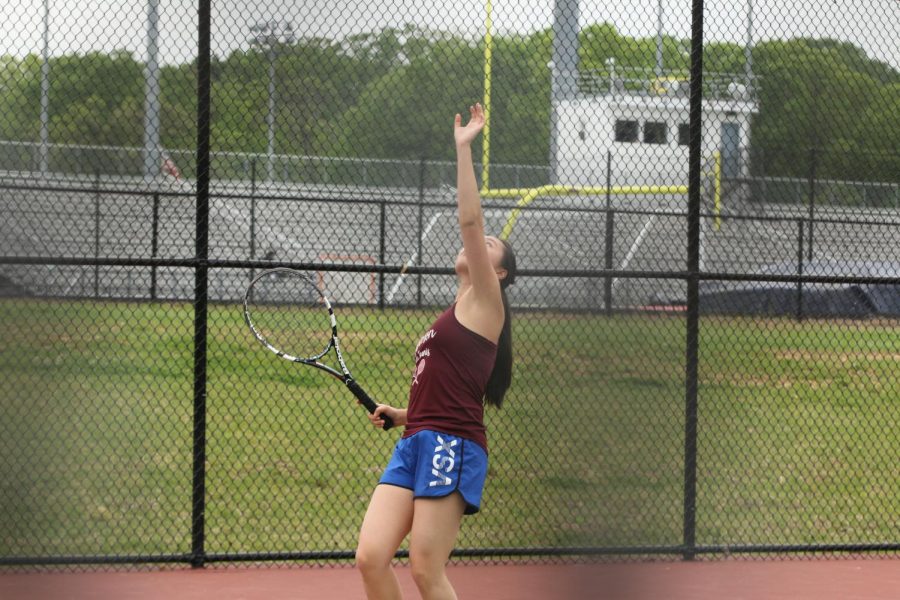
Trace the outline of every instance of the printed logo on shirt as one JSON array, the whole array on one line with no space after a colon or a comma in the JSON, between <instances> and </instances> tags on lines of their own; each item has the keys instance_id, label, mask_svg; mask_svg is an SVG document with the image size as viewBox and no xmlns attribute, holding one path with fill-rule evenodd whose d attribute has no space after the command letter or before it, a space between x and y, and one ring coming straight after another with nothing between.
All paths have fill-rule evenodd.
<instances>
[{"instance_id":1,"label":"printed logo on shirt","mask_svg":"<svg viewBox=\"0 0 900 600\"><path fill-rule=\"evenodd\" d=\"M426 361L423 358L417 365L413 378L412 386L419 383L418 377L421 375L425 368Z\"/></svg>"},{"instance_id":2,"label":"printed logo on shirt","mask_svg":"<svg viewBox=\"0 0 900 600\"><path fill-rule=\"evenodd\" d=\"M412 385L415 385L419 383L419 377L425 369L426 363L425 358L430 356L430 349L426 348L422 349L422 345L424 344L437 335L435 329L431 329L421 337L416 347L415 357L416 365L412 381Z\"/></svg>"},{"instance_id":3,"label":"printed logo on shirt","mask_svg":"<svg viewBox=\"0 0 900 600\"><path fill-rule=\"evenodd\" d=\"M447 442L439 435L436 437L438 444L435 448L432 464L433 467L432 472L436 479L429 482L430 487L451 485L454 481L445 473L451 473L455 465L455 458L456 454L454 448L457 444L459 440L454 439Z\"/></svg>"},{"instance_id":4,"label":"printed logo on shirt","mask_svg":"<svg viewBox=\"0 0 900 600\"><path fill-rule=\"evenodd\" d=\"M429 329L429 331L424 334L417 343L416 350L418 352L422 345L428 341L436 336L436 331L433 329Z\"/></svg>"}]
</instances>

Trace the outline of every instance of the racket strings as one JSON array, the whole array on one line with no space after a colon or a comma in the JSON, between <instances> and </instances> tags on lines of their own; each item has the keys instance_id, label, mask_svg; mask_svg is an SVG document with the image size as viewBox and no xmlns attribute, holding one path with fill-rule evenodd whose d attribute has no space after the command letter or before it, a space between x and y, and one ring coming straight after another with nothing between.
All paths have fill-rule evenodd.
<instances>
[{"instance_id":1,"label":"racket strings","mask_svg":"<svg viewBox=\"0 0 900 600\"><path fill-rule=\"evenodd\" d=\"M265 273L258 277L247 292L246 311L248 320L258 336L274 349L298 358L312 361L322 357L331 347L332 324L329 310L321 292L313 279L302 273L285 269Z\"/></svg>"}]
</instances>

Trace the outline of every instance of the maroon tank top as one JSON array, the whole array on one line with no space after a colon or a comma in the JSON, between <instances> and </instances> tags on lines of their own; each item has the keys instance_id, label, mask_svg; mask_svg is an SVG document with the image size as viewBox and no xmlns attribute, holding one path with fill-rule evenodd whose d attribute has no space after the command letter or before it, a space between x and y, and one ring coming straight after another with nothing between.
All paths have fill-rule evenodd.
<instances>
[{"instance_id":1,"label":"maroon tank top","mask_svg":"<svg viewBox=\"0 0 900 600\"><path fill-rule=\"evenodd\" d=\"M415 370L411 383L406 426L403 437L408 437L423 429L435 430L473 440L487 451L486 430L483 419L485 389L496 360L497 344L462 325L455 317L455 303L438 317L429 330L419 340L415 354Z\"/></svg>"}]
</instances>

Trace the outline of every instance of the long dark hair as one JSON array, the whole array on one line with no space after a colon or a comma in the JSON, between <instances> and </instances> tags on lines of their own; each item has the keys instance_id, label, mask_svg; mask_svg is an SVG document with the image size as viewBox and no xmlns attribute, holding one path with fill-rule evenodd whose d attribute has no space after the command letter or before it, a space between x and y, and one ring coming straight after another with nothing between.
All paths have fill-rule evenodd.
<instances>
[{"instance_id":1,"label":"long dark hair","mask_svg":"<svg viewBox=\"0 0 900 600\"><path fill-rule=\"evenodd\" d=\"M506 277L500 280L502 301L504 310L504 322L498 342L498 348L495 363L487 384L485 394L485 402L499 408L502 404L504 396L510 386L512 377L512 344L510 307L507 295L506 288L514 283L516 271L516 260L514 252L510 244L505 240L501 240L504 250L501 267L507 271Z\"/></svg>"}]
</instances>

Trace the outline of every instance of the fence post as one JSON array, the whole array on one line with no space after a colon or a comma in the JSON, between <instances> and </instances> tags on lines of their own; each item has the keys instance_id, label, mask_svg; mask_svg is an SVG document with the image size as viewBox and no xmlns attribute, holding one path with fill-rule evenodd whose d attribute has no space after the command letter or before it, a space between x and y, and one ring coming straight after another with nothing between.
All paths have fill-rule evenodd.
<instances>
[{"instance_id":1,"label":"fence post","mask_svg":"<svg viewBox=\"0 0 900 600\"><path fill-rule=\"evenodd\" d=\"M379 265L383 266L385 264L386 214L386 203L382 200L380 203L380 231L379 254ZM379 309L383 310L385 306L384 301L384 272L380 271L378 275L378 303Z\"/></svg>"},{"instance_id":2,"label":"fence post","mask_svg":"<svg viewBox=\"0 0 900 600\"><path fill-rule=\"evenodd\" d=\"M200 0L198 8L198 70L197 93L197 151L196 155L197 173L195 231L195 257L197 262L195 268L194 301L193 430L191 545L191 564L193 568L202 568L205 563L205 501L206 465L206 406L208 303L208 232L209 208L211 60L211 0Z\"/></svg>"},{"instance_id":3,"label":"fence post","mask_svg":"<svg viewBox=\"0 0 900 600\"><path fill-rule=\"evenodd\" d=\"M255 155L251 162L251 167L250 213L249 252L250 260L254 260L256 255L256 174L257 160ZM249 278L252 282L255 270L251 267L249 271Z\"/></svg>"},{"instance_id":4,"label":"fence post","mask_svg":"<svg viewBox=\"0 0 900 600\"><path fill-rule=\"evenodd\" d=\"M152 226L151 249L151 258L155 260L158 256L158 235L159 213L159 192L154 192L153 196L152 213ZM151 267L151 276L150 299L155 301L157 298L157 268L155 264Z\"/></svg>"},{"instance_id":5,"label":"fence post","mask_svg":"<svg viewBox=\"0 0 900 600\"><path fill-rule=\"evenodd\" d=\"M768 169L767 160L767 153L761 149L759 150L761 166L761 179L762 183L761 188L761 198L759 199L759 203L764 206L769 201L768 196L768 189L767 176Z\"/></svg>"},{"instance_id":6,"label":"fence post","mask_svg":"<svg viewBox=\"0 0 900 600\"><path fill-rule=\"evenodd\" d=\"M419 265L423 263L423 247L422 243L423 223L423 210L425 191L426 162L424 155L420 160L419 177L418 212L417 237L417 254ZM422 274L417 272L417 287L416 306L421 309L422 303Z\"/></svg>"},{"instance_id":7,"label":"fence post","mask_svg":"<svg viewBox=\"0 0 900 600\"><path fill-rule=\"evenodd\" d=\"M798 258L797 268L798 276L802 277L804 273L804 223L803 219L798 219L798 241L797 260ZM803 313L803 285L802 281L797 281L797 294L796 317L798 321L802 321L804 316Z\"/></svg>"},{"instance_id":8,"label":"fence post","mask_svg":"<svg viewBox=\"0 0 900 600\"><path fill-rule=\"evenodd\" d=\"M684 560L694 560L696 553L696 511L699 343L699 294L701 195L701 134L703 78L703 0L693 0L692 7L689 120L690 133L689 146L689 188L687 230L687 297L685 349L685 379L684 462L682 555Z\"/></svg>"},{"instance_id":9,"label":"fence post","mask_svg":"<svg viewBox=\"0 0 900 600\"><path fill-rule=\"evenodd\" d=\"M613 270L613 247L615 211L608 210L606 214L605 260L604 265L605 269L609 270ZM608 275L605 279L604 286L604 304L606 313L608 316L612 314L613 307L612 288L612 276Z\"/></svg>"},{"instance_id":10,"label":"fence post","mask_svg":"<svg viewBox=\"0 0 900 600\"><path fill-rule=\"evenodd\" d=\"M611 151L607 151L606 180L606 207L604 267L607 271L613 269L613 258L614 214L611 207ZM612 313L612 277L609 275L605 277L604 286L604 305L607 316Z\"/></svg>"},{"instance_id":11,"label":"fence post","mask_svg":"<svg viewBox=\"0 0 900 600\"><path fill-rule=\"evenodd\" d=\"M94 258L100 258L100 172L98 168L95 172L94 187L95 191L94 198ZM95 299L99 297L99 273L100 269L99 264L95 264L94 270L93 295Z\"/></svg>"},{"instance_id":12,"label":"fence post","mask_svg":"<svg viewBox=\"0 0 900 600\"><path fill-rule=\"evenodd\" d=\"M809 240L807 252L808 252L808 259L812 261L813 255L813 247L814 227L815 211L817 156L816 148L814 146L810 148L808 182L809 189L808 193L809 215L809 230L808 234Z\"/></svg>"}]
</instances>

